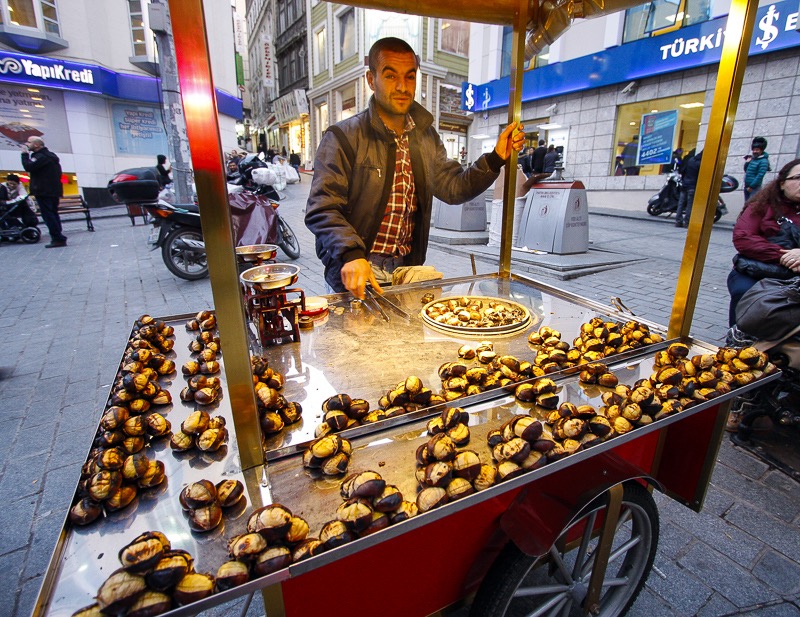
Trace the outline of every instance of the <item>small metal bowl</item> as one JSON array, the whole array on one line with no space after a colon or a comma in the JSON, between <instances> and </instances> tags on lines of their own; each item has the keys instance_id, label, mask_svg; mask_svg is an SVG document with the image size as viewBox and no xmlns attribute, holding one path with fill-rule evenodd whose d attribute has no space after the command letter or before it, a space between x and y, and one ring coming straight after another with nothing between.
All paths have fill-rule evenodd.
<instances>
[{"instance_id":1,"label":"small metal bowl","mask_svg":"<svg viewBox=\"0 0 800 617\"><path fill-rule=\"evenodd\" d=\"M258 290L269 290L281 288L294 284L297 280L300 269L297 265L279 263L275 264L266 264L254 267L244 271L240 276L240 281L246 286Z\"/></svg>"},{"instance_id":2,"label":"small metal bowl","mask_svg":"<svg viewBox=\"0 0 800 617\"><path fill-rule=\"evenodd\" d=\"M274 259L277 253L278 246L271 244L258 244L256 245L249 245L236 247L235 252L240 261L247 262L256 262L260 263L266 261Z\"/></svg>"}]
</instances>

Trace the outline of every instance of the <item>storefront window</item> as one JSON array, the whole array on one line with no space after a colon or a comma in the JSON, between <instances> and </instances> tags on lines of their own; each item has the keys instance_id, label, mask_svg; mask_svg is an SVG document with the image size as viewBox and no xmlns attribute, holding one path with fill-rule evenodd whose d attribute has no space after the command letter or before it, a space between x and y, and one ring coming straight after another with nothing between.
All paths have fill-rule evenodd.
<instances>
[{"instance_id":1,"label":"storefront window","mask_svg":"<svg viewBox=\"0 0 800 617\"><path fill-rule=\"evenodd\" d=\"M356 112L356 94L355 83L348 86L337 92L339 99L341 112L339 118L343 120L353 116Z\"/></svg>"},{"instance_id":2,"label":"storefront window","mask_svg":"<svg viewBox=\"0 0 800 617\"><path fill-rule=\"evenodd\" d=\"M635 157L638 153L638 143L641 130L641 123L643 115L673 110L678 111L672 146L672 151L681 148L684 156L697 145L704 104L705 92L697 93L633 103L619 106L618 110L611 167L608 175L656 175L666 171L666 167L658 165L637 166Z\"/></svg>"},{"instance_id":3,"label":"storefront window","mask_svg":"<svg viewBox=\"0 0 800 617\"><path fill-rule=\"evenodd\" d=\"M469 49L469 34L470 26L468 22L464 22L446 19L440 20L440 33L439 46L441 50L463 56L467 56Z\"/></svg>"},{"instance_id":4,"label":"storefront window","mask_svg":"<svg viewBox=\"0 0 800 617\"><path fill-rule=\"evenodd\" d=\"M353 7L341 13L337 17L338 41L337 60L342 61L354 55L356 51L355 40L355 13Z\"/></svg>"}]
</instances>

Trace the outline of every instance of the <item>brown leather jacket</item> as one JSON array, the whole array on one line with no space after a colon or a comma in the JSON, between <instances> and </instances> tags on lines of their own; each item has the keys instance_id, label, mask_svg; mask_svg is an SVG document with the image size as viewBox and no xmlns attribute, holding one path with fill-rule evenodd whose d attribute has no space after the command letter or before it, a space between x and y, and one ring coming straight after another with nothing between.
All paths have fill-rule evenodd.
<instances>
[{"instance_id":1,"label":"brown leather jacket","mask_svg":"<svg viewBox=\"0 0 800 617\"><path fill-rule=\"evenodd\" d=\"M316 251L324 266L326 282L336 291L345 292L339 273L345 263L367 256L377 234L393 184L396 150L394 138L377 114L373 96L367 110L339 123L355 155L352 165L337 137L330 130L324 134L318 147L314 164L314 173L305 216L306 225L316 238ZM497 177L504 163L495 152L482 156L466 170L456 161L447 158L446 151L433 124L433 116L415 101L409 112L416 126L409 135L409 139L418 206L416 213L411 253L406 257L406 265L422 265L425 261L428 242L433 196L449 204L464 203L486 190Z\"/></svg>"}]
</instances>

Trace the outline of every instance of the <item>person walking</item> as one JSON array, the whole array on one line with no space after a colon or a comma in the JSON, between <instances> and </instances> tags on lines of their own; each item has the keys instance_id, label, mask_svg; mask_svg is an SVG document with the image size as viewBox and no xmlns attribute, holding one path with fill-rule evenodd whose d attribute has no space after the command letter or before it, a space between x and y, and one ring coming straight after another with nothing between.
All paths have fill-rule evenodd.
<instances>
[{"instance_id":1,"label":"person walking","mask_svg":"<svg viewBox=\"0 0 800 617\"><path fill-rule=\"evenodd\" d=\"M702 157L702 150L687 161L682 174L680 191L677 209L675 227L687 227L693 203Z\"/></svg>"},{"instance_id":2,"label":"person walking","mask_svg":"<svg viewBox=\"0 0 800 617\"><path fill-rule=\"evenodd\" d=\"M51 241L44 248L66 247L68 238L62 233L62 227L58 211L59 200L63 195L63 186L61 182L62 171L59 158L46 147L44 141L38 137L30 137L24 146L21 155L22 167L30 174L30 192L36 199L42 218L47 226Z\"/></svg>"},{"instance_id":3,"label":"person walking","mask_svg":"<svg viewBox=\"0 0 800 617\"><path fill-rule=\"evenodd\" d=\"M752 154L752 158L745 163L744 167L745 171L744 188L745 202L761 188L765 175L771 168L769 161L769 156L766 151L767 141L764 137L755 137L752 142L751 148Z\"/></svg>"},{"instance_id":4,"label":"person walking","mask_svg":"<svg viewBox=\"0 0 800 617\"><path fill-rule=\"evenodd\" d=\"M157 157L157 163L156 168L158 175L159 184L162 189L167 185L172 183L172 179L170 175L170 169L167 163L167 157L160 153Z\"/></svg>"},{"instance_id":5,"label":"person walking","mask_svg":"<svg viewBox=\"0 0 800 617\"><path fill-rule=\"evenodd\" d=\"M297 173L298 177L298 181L301 182L302 178L300 174L300 167L301 161L300 156L296 152L292 151L289 156L289 163L292 168L294 168Z\"/></svg>"},{"instance_id":6,"label":"person walking","mask_svg":"<svg viewBox=\"0 0 800 617\"><path fill-rule=\"evenodd\" d=\"M367 283L378 293L382 293L380 282L392 282L395 271L404 266L423 266L427 251L433 196L452 204L464 203L482 193L494 182L513 151L520 152L524 143L523 127L517 122L511 123L500 133L495 148L465 169L456 161L449 158L430 112L414 100L420 60L409 44L401 39L390 37L375 41L369 52L366 80L373 93L367 109L330 127L321 138L314 162L314 173L305 216L306 227L315 235L316 252L324 266L326 283L334 292L348 291L363 300Z\"/></svg>"},{"instance_id":7,"label":"person walking","mask_svg":"<svg viewBox=\"0 0 800 617\"><path fill-rule=\"evenodd\" d=\"M625 145L621 154L623 158L624 175L629 176L638 176L640 169L637 165L637 159L639 143L638 144L639 136L634 134L632 141Z\"/></svg>"},{"instance_id":8,"label":"person walking","mask_svg":"<svg viewBox=\"0 0 800 617\"><path fill-rule=\"evenodd\" d=\"M532 172L535 174L544 172L544 159L547 153L547 150L544 139L539 139L538 146L533 152L532 159Z\"/></svg>"},{"instance_id":9,"label":"person walking","mask_svg":"<svg viewBox=\"0 0 800 617\"><path fill-rule=\"evenodd\" d=\"M550 173L554 172L556 163L558 158L558 153L555 148L555 147L552 143L548 148L546 154L544 158L543 169L543 173Z\"/></svg>"},{"instance_id":10,"label":"person walking","mask_svg":"<svg viewBox=\"0 0 800 617\"><path fill-rule=\"evenodd\" d=\"M523 172L527 178L531 176L533 172L532 161L532 157L534 150L533 148L528 148L524 150L525 154L518 157L518 163L521 167Z\"/></svg>"}]
</instances>

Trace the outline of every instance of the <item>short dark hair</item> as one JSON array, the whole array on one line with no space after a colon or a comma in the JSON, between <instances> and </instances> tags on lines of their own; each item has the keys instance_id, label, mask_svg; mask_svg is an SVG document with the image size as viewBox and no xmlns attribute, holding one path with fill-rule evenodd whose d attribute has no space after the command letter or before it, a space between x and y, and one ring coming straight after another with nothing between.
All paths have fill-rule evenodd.
<instances>
[{"instance_id":1,"label":"short dark hair","mask_svg":"<svg viewBox=\"0 0 800 617\"><path fill-rule=\"evenodd\" d=\"M157 155L157 162L160 164L164 164L167 160L166 156L162 154L158 154L160 155Z\"/></svg>"},{"instance_id":2,"label":"short dark hair","mask_svg":"<svg viewBox=\"0 0 800 617\"><path fill-rule=\"evenodd\" d=\"M6 176L6 181L11 181L18 182L19 184L20 178L16 174L10 173Z\"/></svg>"},{"instance_id":3,"label":"short dark hair","mask_svg":"<svg viewBox=\"0 0 800 617\"><path fill-rule=\"evenodd\" d=\"M418 56L414 51L412 47L405 41L396 37L386 37L376 41L371 47L368 56L368 66L371 73L376 74L378 66L378 57L383 51L398 53L409 53L413 54L416 60L417 69L421 63Z\"/></svg>"},{"instance_id":4,"label":"short dark hair","mask_svg":"<svg viewBox=\"0 0 800 617\"><path fill-rule=\"evenodd\" d=\"M758 136L754 138L752 142L751 148L759 148L763 150L766 149L768 143L766 138Z\"/></svg>"},{"instance_id":5,"label":"short dark hair","mask_svg":"<svg viewBox=\"0 0 800 617\"><path fill-rule=\"evenodd\" d=\"M540 147L541 146L544 146L546 142L542 139L540 139L538 143Z\"/></svg>"}]
</instances>

